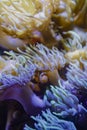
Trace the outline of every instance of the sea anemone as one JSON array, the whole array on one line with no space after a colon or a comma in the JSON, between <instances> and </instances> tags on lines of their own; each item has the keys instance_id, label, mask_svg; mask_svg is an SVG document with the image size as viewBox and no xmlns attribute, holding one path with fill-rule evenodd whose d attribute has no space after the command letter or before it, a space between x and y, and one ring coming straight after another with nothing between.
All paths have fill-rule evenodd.
<instances>
[{"instance_id":1,"label":"sea anemone","mask_svg":"<svg viewBox=\"0 0 87 130\"><path fill-rule=\"evenodd\" d=\"M21 52L23 51L19 50L20 53L24 55L26 59L27 59L36 65L37 69L40 70L50 70L59 69L63 67L64 67L64 66L66 62L66 61L62 52L60 51L55 47L54 47L51 49L50 49L45 46L41 44L37 44L36 46L29 45L31 46L29 47L26 46L26 52Z\"/></svg>"},{"instance_id":2,"label":"sea anemone","mask_svg":"<svg viewBox=\"0 0 87 130\"><path fill-rule=\"evenodd\" d=\"M24 130L35 130L33 129L41 130L45 129L46 130L61 130L76 130L76 128L79 130L85 129L87 121L87 75L86 77L87 69L87 37L87 18L86 20L87 12L87 0L82 1L80 0L17 0L0 0L0 47L12 50L15 50L15 52L12 51L3 53L0 57L0 120L0 129L4 129L8 130L12 129L22 129L24 126ZM19 111L22 115L17 118ZM13 127L22 124L22 127ZM34 129L30 128L34 126Z\"/></svg>"},{"instance_id":3,"label":"sea anemone","mask_svg":"<svg viewBox=\"0 0 87 130\"><path fill-rule=\"evenodd\" d=\"M87 55L87 48L85 46L85 48L74 50L76 51L69 52L65 54L65 57L70 61L74 62L76 60L80 61L80 58L82 58L86 60L87 58L86 53Z\"/></svg>"},{"instance_id":4,"label":"sea anemone","mask_svg":"<svg viewBox=\"0 0 87 130\"><path fill-rule=\"evenodd\" d=\"M0 3L0 27L0 46L4 47L8 49L12 49L17 51L16 47L24 48L24 44L29 44L30 42L34 43L38 41L41 42L43 42L46 46L47 42L49 45L47 46L52 46L59 43L57 43L60 39L58 40L56 36L56 33L58 37L61 29L62 31L62 35L65 31L69 30L75 26L81 25L83 28L85 24L86 25L87 25L87 21L85 20L87 8L87 0L86 0L83 2L79 0L80 1L70 0L72 1L66 0L61 0L63 1L57 0L53 1L53 0L38 0L33 1L29 0L21 1L23 0L9 0L11 1L5 0L1 0ZM78 8L79 6L79 10Z\"/></svg>"},{"instance_id":5,"label":"sea anemone","mask_svg":"<svg viewBox=\"0 0 87 130\"><path fill-rule=\"evenodd\" d=\"M43 1L43 2L39 0L37 2L36 0L34 1L29 0L28 2L28 0L22 1L23 0L18 1L18 0L16 1L12 0L8 1L4 0L3 2L2 0L0 1L1 13L1 17L0 21L1 25L0 25L3 30L9 34L14 36L15 35L20 38L22 38L26 36L27 35L31 35L32 31L36 30L38 27L39 31L40 29L44 29L44 24L45 26L46 27L47 27L46 25L50 24L49 23L49 19L51 15L52 11L52 7L51 3L47 0ZM43 5L47 4L46 5L46 6Z\"/></svg>"},{"instance_id":6,"label":"sea anemone","mask_svg":"<svg viewBox=\"0 0 87 130\"><path fill-rule=\"evenodd\" d=\"M15 53L13 51L7 52L7 51L1 56L0 57L0 75L3 73L14 75L18 75L19 72L18 71L19 66L28 66L26 65L30 63L28 62L27 62L25 58L24 57L17 54L16 56Z\"/></svg>"},{"instance_id":7,"label":"sea anemone","mask_svg":"<svg viewBox=\"0 0 87 130\"><path fill-rule=\"evenodd\" d=\"M54 84L54 85L58 83L59 73L58 75L58 70L59 70L65 66L66 62L66 61L62 52L61 52L55 47L54 47L51 49L49 49L45 46L41 44L37 44L36 46L29 45L31 46L29 47L26 46L26 51L24 52L20 50L19 51L26 59L30 61L34 64L35 64L36 67L38 71L45 72L48 77L48 80L52 83L50 84ZM55 74L55 78L54 76Z\"/></svg>"},{"instance_id":8,"label":"sea anemone","mask_svg":"<svg viewBox=\"0 0 87 130\"><path fill-rule=\"evenodd\" d=\"M69 91L60 86L61 87L55 86L57 87L51 86L51 90L46 90L46 96L45 94L44 99L48 101L51 105L51 109L56 115L60 117L65 118L69 116L69 117L73 117L78 114L83 112L86 113L87 111L80 103L79 105L79 101L77 97L69 92Z\"/></svg>"},{"instance_id":9,"label":"sea anemone","mask_svg":"<svg viewBox=\"0 0 87 130\"><path fill-rule=\"evenodd\" d=\"M36 1L38 0L33 1L29 0L21 1L23 0L18 1L20 0L15 1L13 0L7 1L9 0L1 0L0 3L0 9L1 7L0 14L1 14L0 21L0 46L4 47L5 48L15 50L17 51L17 47L21 47L19 48L24 49L24 44L29 44L29 42L35 43L37 41L41 42L44 39L42 35L43 30L47 30L44 32L49 32L49 34L53 39L53 37L49 28L49 26L53 9L52 3L48 0L42 1L40 0ZM47 31L48 30L50 31Z\"/></svg>"},{"instance_id":10,"label":"sea anemone","mask_svg":"<svg viewBox=\"0 0 87 130\"><path fill-rule=\"evenodd\" d=\"M5 48L10 49L16 50L17 47L23 47L24 44L28 44L30 39L36 38L37 40L38 36L40 40L40 31L44 30L44 28L47 28L49 24L51 15L53 11L53 8L49 0L46 0L42 2L41 0L36 1L38 0L33 1L29 0L22 1L22 0L18 1L20 0L15 1L13 0L8 1L6 0L1 0L0 3L0 9L1 7L0 14L1 14L0 21L0 34L1 32L0 39L0 45Z\"/></svg>"},{"instance_id":11,"label":"sea anemone","mask_svg":"<svg viewBox=\"0 0 87 130\"><path fill-rule=\"evenodd\" d=\"M87 90L87 74L86 76L87 72L87 61L82 59L80 59L80 61L82 65L82 67L80 67L79 63L78 65L76 64L70 64L69 68L67 68L67 72L66 75L69 83L73 85L73 87L77 89L78 90Z\"/></svg>"},{"instance_id":12,"label":"sea anemone","mask_svg":"<svg viewBox=\"0 0 87 130\"><path fill-rule=\"evenodd\" d=\"M66 39L64 39L64 45L63 43L64 51L66 52L66 56L67 54L67 52L73 52L78 49L82 49L82 40L80 36L79 37L79 33L78 35L74 30L69 30L71 31L68 31L65 33L66 37ZM67 36L68 34L68 38ZM67 59L67 55L66 57Z\"/></svg>"},{"instance_id":13,"label":"sea anemone","mask_svg":"<svg viewBox=\"0 0 87 130\"><path fill-rule=\"evenodd\" d=\"M0 101L7 100L11 99L16 100L22 104L25 110L28 114L31 114L31 112L29 112L29 106L31 105L28 105L33 103L34 105L38 103L40 104L42 101L39 97L36 96L32 90L29 85L30 81L33 76L36 69L36 66L30 62L27 62L26 65L22 64L19 64L19 66L17 66L16 71L17 71L17 75L12 75L12 73L10 73L2 72L0 76L0 92L1 90L0 97ZM40 99L37 101L40 101L40 103L39 102L35 103L34 102L34 98L35 100ZM29 104L26 102L27 100L29 103ZM42 105L43 104L45 103L42 103ZM25 95L27 96L24 96Z\"/></svg>"},{"instance_id":14,"label":"sea anemone","mask_svg":"<svg viewBox=\"0 0 87 130\"><path fill-rule=\"evenodd\" d=\"M17 70L16 72L17 68L16 70L17 65L17 61L16 63L15 61L10 59L6 60L4 57L0 57L0 75L3 73L9 73L15 75L17 74Z\"/></svg>"},{"instance_id":15,"label":"sea anemone","mask_svg":"<svg viewBox=\"0 0 87 130\"><path fill-rule=\"evenodd\" d=\"M77 64L79 65L75 64L70 64L69 68L67 68L67 72L66 75L68 83L67 81L67 83L69 87L67 87L67 89L70 89L71 93L72 93L78 96L80 102L82 102L83 106L85 106L87 109L87 61L82 59L80 59L81 65ZM66 81L63 81L63 83L64 85ZM66 88L66 84L65 87Z\"/></svg>"},{"instance_id":16,"label":"sea anemone","mask_svg":"<svg viewBox=\"0 0 87 130\"><path fill-rule=\"evenodd\" d=\"M87 13L87 0L81 1L82 0L78 0L77 3L77 5L75 9L74 23L74 24L79 26L82 27L87 27L87 19L84 18L87 16L86 11Z\"/></svg>"},{"instance_id":17,"label":"sea anemone","mask_svg":"<svg viewBox=\"0 0 87 130\"><path fill-rule=\"evenodd\" d=\"M29 84L32 76L33 76L34 72L35 72L35 68L34 65L30 64L27 64L30 66L22 67L24 66L19 66L18 71L19 72L18 75L14 76L16 75L7 74L3 73L0 77L0 102L2 102L4 103L5 100L5 102L12 101L12 103L13 101L13 108L12 106L8 111L7 118L7 124L6 126L7 130L8 130L11 125L11 124L13 121L13 114L14 114L16 109L19 110L18 108L15 108L15 102L14 103L13 100L14 101L18 102L22 107L25 112L29 115L35 115L41 112L41 110L44 110L46 106L46 105L45 101L35 94L32 90Z\"/></svg>"},{"instance_id":18,"label":"sea anemone","mask_svg":"<svg viewBox=\"0 0 87 130\"><path fill-rule=\"evenodd\" d=\"M25 125L24 130L44 130L42 129L47 130L55 130L53 129L57 130L61 130L59 129L64 130L76 130L76 129L73 123L69 121L62 120L57 117L53 114L52 114L50 110L49 109L47 110L45 111L47 112L43 111L42 110L42 115L39 115L35 117L31 117L38 123L35 123L35 129L31 128L27 125Z\"/></svg>"}]
</instances>

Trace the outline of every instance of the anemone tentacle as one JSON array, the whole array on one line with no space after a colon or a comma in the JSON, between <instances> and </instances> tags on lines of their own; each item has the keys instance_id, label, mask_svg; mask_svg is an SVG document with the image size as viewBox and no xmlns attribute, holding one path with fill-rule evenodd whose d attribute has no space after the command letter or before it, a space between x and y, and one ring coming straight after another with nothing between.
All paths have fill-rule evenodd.
<instances>
[{"instance_id":1,"label":"anemone tentacle","mask_svg":"<svg viewBox=\"0 0 87 130\"><path fill-rule=\"evenodd\" d=\"M61 52L55 47L54 47L51 49L50 49L45 46L41 44L37 44L36 46L29 45L31 46L29 47L26 46L26 52L23 52L19 50L19 52L23 54L25 57L26 58L32 62L36 65L38 70L48 70L59 69L63 67L64 67L64 66L66 62L66 61L62 52Z\"/></svg>"},{"instance_id":2,"label":"anemone tentacle","mask_svg":"<svg viewBox=\"0 0 87 130\"><path fill-rule=\"evenodd\" d=\"M81 65L82 63L82 68L76 64L72 64L68 67L70 68L67 68L67 72L66 75L69 83L71 83L75 89L80 90L87 90L87 61L82 59L80 59Z\"/></svg>"},{"instance_id":3,"label":"anemone tentacle","mask_svg":"<svg viewBox=\"0 0 87 130\"><path fill-rule=\"evenodd\" d=\"M61 130L59 129L64 130L68 130L66 129L72 130L76 130L75 126L74 126L73 122L67 121L60 119L52 113L51 112L49 109L47 110L45 111L47 112L43 111L42 110L42 114L35 117L31 117L38 123L35 123L35 129L31 128L27 125L25 125L24 130L36 130L34 129L39 130L44 130L42 129L47 130Z\"/></svg>"},{"instance_id":4,"label":"anemone tentacle","mask_svg":"<svg viewBox=\"0 0 87 130\"><path fill-rule=\"evenodd\" d=\"M82 112L86 113L87 111L79 102L79 100L75 95L70 93L69 91L65 89L61 86L60 87L56 86L57 87L51 86L51 90L47 90L46 93L45 97L44 95L45 100L46 100L51 104L51 108L54 113L58 116L65 118L68 116L72 116L71 117L75 116L75 115L80 113Z\"/></svg>"}]
</instances>

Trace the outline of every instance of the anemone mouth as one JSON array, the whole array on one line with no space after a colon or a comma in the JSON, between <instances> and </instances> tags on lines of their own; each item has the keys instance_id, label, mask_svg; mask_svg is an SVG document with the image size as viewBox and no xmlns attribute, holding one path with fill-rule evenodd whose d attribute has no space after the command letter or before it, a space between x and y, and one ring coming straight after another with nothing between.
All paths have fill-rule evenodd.
<instances>
[{"instance_id":1,"label":"anemone mouth","mask_svg":"<svg viewBox=\"0 0 87 130\"><path fill-rule=\"evenodd\" d=\"M0 1L0 9L1 7L0 11L1 15L0 20L0 25L2 29L3 30L7 33L11 35L16 36L20 38L26 35L30 35L31 32L37 28L41 29L39 27L43 26L43 25L45 21L45 27L49 22L49 18L51 14L52 10L51 4L49 4L49 0L46 0L42 2L40 0L36 1L38 0L33 1L29 0L30 1L26 0L25 1L19 0L21 1L17 0L13 0L7 1L9 0L3 0L5 1ZM46 6L43 5L47 4L46 5Z\"/></svg>"}]
</instances>

